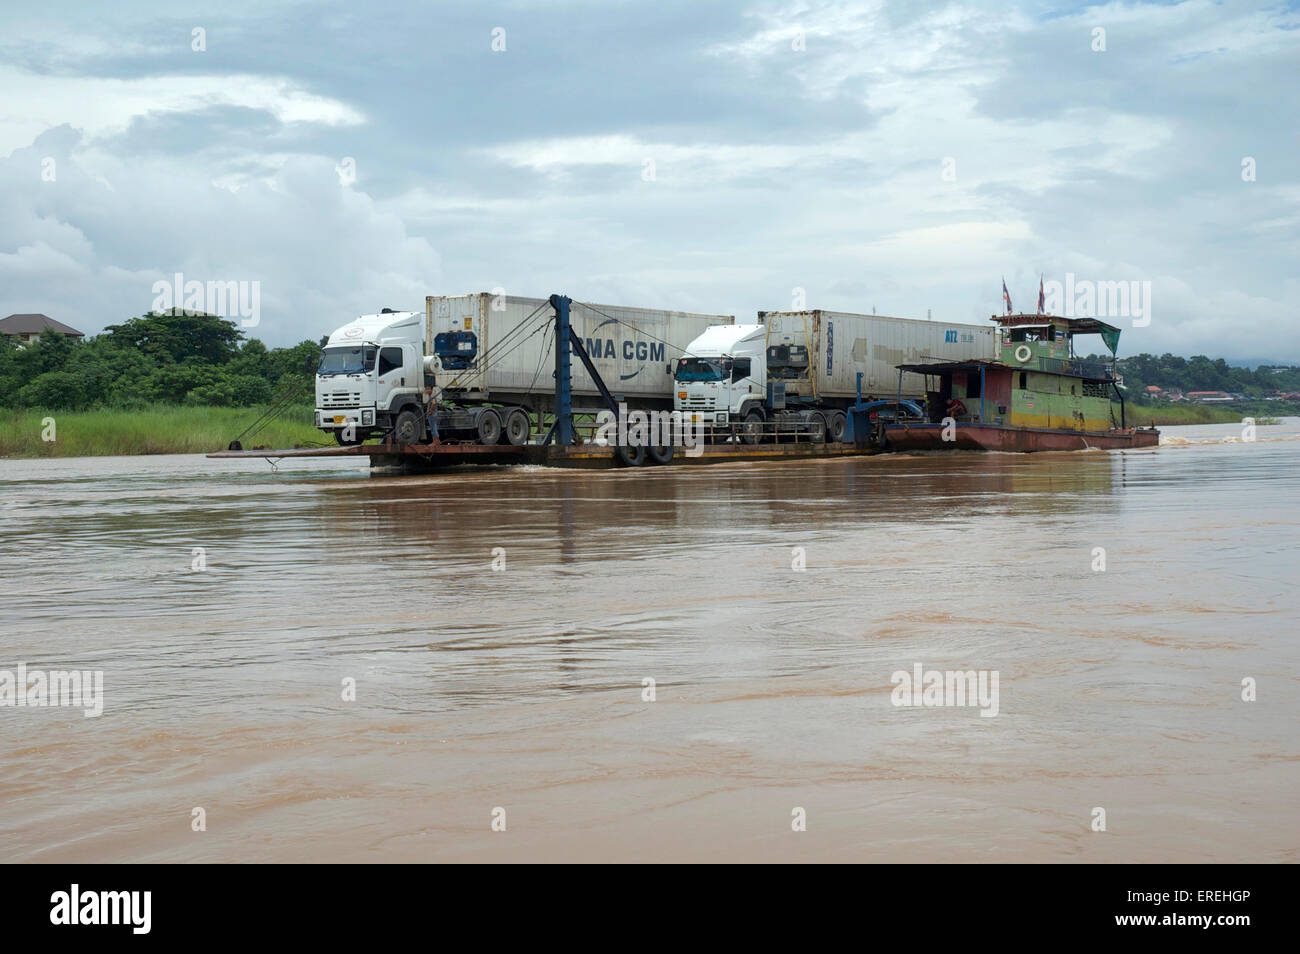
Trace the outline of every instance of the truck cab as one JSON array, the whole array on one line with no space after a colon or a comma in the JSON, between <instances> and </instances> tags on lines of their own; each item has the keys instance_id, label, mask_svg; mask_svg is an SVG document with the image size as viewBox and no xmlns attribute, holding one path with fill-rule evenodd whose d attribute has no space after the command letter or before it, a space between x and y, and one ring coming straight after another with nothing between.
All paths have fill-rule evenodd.
<instances>
[{"instance_id":1,"label":"truck cab","mask_svg":"<svg viewBox=\"0 0 1300 954\"><path fill-rule=\"evenodd\" d=\"M423 316L416 312L401 312L383 309L379 314L363 315L333 332L323 349L315 380L315 425L342 444L357 444L371 436L401 430L396 435L402 443L413 443L425 434L423 399L425 360L423 354Z\"/></svg>"},{"instance_id":2,"label":"truck cab","mask_svg":"<svg viewBox=\"0 0 1300 954\"><path fill-rule=\"evenodd\" d=\"M766 382L765 346L766 328L760 324L746 325L714 325L692 341L674 367L674 410L681 412L684 420L713 425L725 425L733 421L743 421L750 412L762 415Z\"/></svg>"}]
</instances>

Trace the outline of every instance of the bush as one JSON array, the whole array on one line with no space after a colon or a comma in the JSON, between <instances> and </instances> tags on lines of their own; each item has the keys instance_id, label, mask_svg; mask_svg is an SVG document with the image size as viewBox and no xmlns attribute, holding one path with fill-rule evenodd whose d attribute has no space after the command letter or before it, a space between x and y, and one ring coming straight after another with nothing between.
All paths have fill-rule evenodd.
<instances>
[{"instance_id":1,"label":"bush","mask_svg":"<svg viewBox=\"0 0 1300 954\"><path fill-rule=\"evenodd\" d=\"M212 384L195 387L187 395L184 403L188 405L201 405L225 407L237 406L241 407L269 403L271 396L271 388L266 380L252 375L238 375L223 379Z\"/></svg>"},{"instance_id":2,"label":"bush","mask_svg":"<svg viewBox=\"0 0 1300 954\"><path fill-rule=\"evenodd\" d=\"M16 405L23 407L36 407L59 410L80 410L89 406L92 396L85 377L64 371L51 371L39 375L36 379L18 390Z\"/></svg>"}]
</instances>

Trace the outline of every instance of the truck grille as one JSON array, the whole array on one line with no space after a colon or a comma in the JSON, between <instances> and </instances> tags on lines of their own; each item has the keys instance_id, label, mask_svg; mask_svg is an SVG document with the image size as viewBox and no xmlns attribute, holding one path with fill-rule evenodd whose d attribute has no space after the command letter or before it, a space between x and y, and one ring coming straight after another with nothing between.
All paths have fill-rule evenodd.
<instances>
[{"instance_id":1,"label":"truck grille","mask_svg":"<svg viewBox=\"0 0 1300 954\"><path fill-rule=\"evenodd\" d=\"M351 392L341 391L321 395L321 408L354 408L360 405L360 392Z\"/></svg>"},{"instance_id":2,"label":"truck grille","mask_svg":"<svg viewBox=\"0 0 1300 954\"><path fill-rule=\"evenodd\" d=\"M691 397L682 402L682 406L687 409L712 409L715 403L713 399L708 397Z\"/></svg>"}]
</instances>

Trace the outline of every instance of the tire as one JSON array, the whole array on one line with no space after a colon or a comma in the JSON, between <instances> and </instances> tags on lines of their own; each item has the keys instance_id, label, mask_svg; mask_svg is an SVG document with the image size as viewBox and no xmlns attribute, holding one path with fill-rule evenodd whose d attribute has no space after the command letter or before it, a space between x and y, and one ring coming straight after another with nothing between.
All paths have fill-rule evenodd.
<instances>
[{"instance_id":1,"label":"tire","mask_svg":"<svg viewBox=\"0 0 1300 954\"><path fill-rule=\"evenodd\" d=\"M757 410L751 410L746 414L740 429L740 437L743 444L752 445L759 443L763 438L761 427L764 421L762 413Z\"/></svg>"},{"instance_id":2,"label":"tire","mask_svg":"<svg viewBox=\"0 0 1300 954\"><path fill-rule=\"evenodd\" d=\"M341 446L356 446L363 442L361 437L355 436L349 440L345 439L343 429L337 429L332 432L337 444Z\"/></svg>"},{"instance_id":3,"label":"tire","mask_svg":"<svg viewBox=\"0 0 1300 954\"><path fill-rule=\"evenodd\" d=\"M619 445L616 450L616 460L624 466L637 467L644 465L646 458L646 449L638 445Z\"/></svg>"},{"instance_id":4,"label":"tire","mask_svg":"<svg viewBox=\"0 0 1300 954\"><path fill-rule=\"evenodd\" d=\"M811 443L818 444L823 444L827 442L828 424L825 418L820 414L813 414L810 419L811 431L808 438Z\"/></svg>"},{"instance_id":5,"label":"tire","mask_svg":"<svg viewBox=\"0 0 1300 954\"><path fill-rule=\"evenodd\" d=\"M392 429L392 437L395 442L401 445L410 445L420 443L423 436L423 422L420 414L416 411L408 408L400 412Z\"/></svg>"},{"instance_id":6,"label":"tire","mask_svg":"<svg viewBox=\"0 0 1300 954\"><path fill-rule=\"evenodd\" d=\"M485 445L495 445L500 441L502 434L502 424L501 419L493 409L484 409L478 416L475 423L476 433L479 443Z\"/></svg>"},{"instance_id":7,"label":"tire","mask_svg":"<svg viewBox=\"0 0 1300 954\"><path fill-rule=\"evenodd\" d=\"M527 443L531 430L531 423L527 414L523 410L515 409L509 412L506 418L504 430L503 442L507 443L512 446L521 446Z\"/></svg>"},{"instance_id":8,"label":"tire","mask_svg":"<svg viewBox=\"0 0 1300 954\"><path fill-rule=\"evenodd\" d=\"M828 439L835 443L839 443L843 442L845 432L847 427L846 416L843 411L836 410L830 413L828 422L827 433Z\"/></svg>"},{"instance_id":9,"label":"tire","mask_svg":"<svg viewBox=\"0 0 1300 954\"><path fill-rule=\"evenodd\" d=\"M670 464L674 455L674 448L670 445L662 445L660 446L653 446L647 449L647 454L649 461L654 464Z\"/></svg>"}]
</instances>

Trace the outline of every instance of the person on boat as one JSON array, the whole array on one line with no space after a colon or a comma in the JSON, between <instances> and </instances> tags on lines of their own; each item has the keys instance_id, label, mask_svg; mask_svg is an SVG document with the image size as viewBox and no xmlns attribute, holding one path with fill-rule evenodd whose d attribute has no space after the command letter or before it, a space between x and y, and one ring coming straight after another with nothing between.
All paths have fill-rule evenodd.
<instances>
[{"instance_id":1,"label":"person on boat","mask_svg":"<svg viewBox=\"0 0 1300 954\"><path fill-rule=\"evenodd\" d=\"M954 420L967 413L967 409L963 402L957 397L951 397L947 405L946 414L954 419Z\"/></svg>"},{"instance_id":2,"label":"person on boat","mask_svg":"<svg viewBox=\"0 0 1300 954\"><path fill-rule=\"evenodd\" d=\"M438 401L440 390L430 385L425 386L426 420L431 443L439 443L437 423L437 415Z\"/></svg>"}]
</instances>

